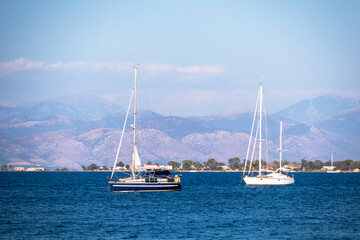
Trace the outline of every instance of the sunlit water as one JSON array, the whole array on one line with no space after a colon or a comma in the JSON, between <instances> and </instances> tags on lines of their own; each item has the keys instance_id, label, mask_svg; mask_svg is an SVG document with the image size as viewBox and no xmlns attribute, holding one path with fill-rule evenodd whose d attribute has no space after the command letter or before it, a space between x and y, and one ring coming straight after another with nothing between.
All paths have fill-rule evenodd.
<instances>
[{"instance_id":1,"label":"sunlit water","mask_svg":"<svg viewBox=\"0 0 360 240\"><path fill-rule=\"evenodd\" d=\"M132 193L111 193L107 187L106 178L110 173L88 172L0 172L0 239L51 239L55 238L72 239L224 239L360 239L360 174L295 173L295 185L283 186L251 187L240 183L240 173L183 173L183 190L175 192Z\"/></svg>"}]
</instances>

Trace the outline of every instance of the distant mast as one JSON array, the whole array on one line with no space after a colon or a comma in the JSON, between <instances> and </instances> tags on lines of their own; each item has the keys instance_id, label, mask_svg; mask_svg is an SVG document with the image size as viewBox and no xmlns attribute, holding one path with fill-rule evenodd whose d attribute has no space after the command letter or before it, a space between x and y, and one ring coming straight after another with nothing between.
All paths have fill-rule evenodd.
<instances>
[{"instance_id":1,"label":"distant mast","mask_svg":"<svg viewBox=\"0 0 360 240\"><path fill-rule=\"evenodd\" d=\"M258 138L259 144L259 175L263 174L262 173L261 170L262 166L261 162L262 158L262 109L263 99L262 101L263 96L262 95L263 91L262 87L262 83L260 83L260 87L259 94L260 98L259 100L260 104L259 109L259 140Z\"/></svg>"},{"instance_id":2,"label":"distant mast","mask_svg":"<svg viewBox=\"0 0 360 240\"><path fill-rule=\"evenodd\" d=\"M132 178L135 179L135 155L137 152L136 147L136 98L137 74L137 67L136 65L134 66L135 72L134 95L134 122L132 128L133 126L133 146L132 163Z\"/></svg>"},{"instance_id":3,"label":"distant mast","mask_svg":"<svg viewBox=\"0 0 360 240\"><path fill-rule=\"evenodd\" d=\"M280 122L280 146L279 150L280 160L279 159L280 163L280 170L282 167L282 150L283 152L282 147L282 119Z\"/></svg>"}]
</instances>

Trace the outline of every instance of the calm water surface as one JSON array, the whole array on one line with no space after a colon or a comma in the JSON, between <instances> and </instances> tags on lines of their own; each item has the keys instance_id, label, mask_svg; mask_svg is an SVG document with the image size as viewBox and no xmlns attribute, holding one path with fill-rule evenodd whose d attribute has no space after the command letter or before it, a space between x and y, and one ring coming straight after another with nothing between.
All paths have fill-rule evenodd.
<instances>
[{"instance_id":1,"label":"calm water surface","mask_svg":"<svg viewBox=\"0 0 360 240\"><path fill-rule=\"evenodd\" d=\"M183 190L176 192L129 193L110 193L106 179L109 173L87 172L0 172L0 239L169 239L337 239L360 239L360 174L352 173L331 174L323 173L295 173L295 185L285 186L251 187L240 183L240 173L183 173Z\"/></svg>"}]
</instances>

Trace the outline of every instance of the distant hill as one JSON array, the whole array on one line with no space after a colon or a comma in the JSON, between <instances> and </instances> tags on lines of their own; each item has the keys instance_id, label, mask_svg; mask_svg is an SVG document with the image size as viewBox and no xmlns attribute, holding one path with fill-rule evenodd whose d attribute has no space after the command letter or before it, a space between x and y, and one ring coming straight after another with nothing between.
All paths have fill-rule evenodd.
<instances>
[{"instance_id":1,"label":"distant hill","mask_svg":"<svg viewBox=\"0 0 360 240\"><path fill-rule=\"evenodd\" d=\"M337 114L314 123L315 126L320 127L327 130L338 134L350 136L355 138L360 136L360 108L354 108L356 109L352 109L344 111L343 111Z\"/></svg>"},{"instance_id":2,"label":"distant hill","mask_svg":"<svg viewBox=\"0 0 360 240\"><path fill-rule=\"evenodd\" d=\"M214 127L203 121L199 119L193 118L188 118L169 116L171 117L162 117L154 118L143 123L143 127L146 129L155 129L160 130L164 132L169 136L175 138L181 138L193 133L207 133L214 132L218 129Z\"/></svg>"},{"instance_id":3,"label":"distant hill","mask_svg":"<svg viewBox=\"0 0 360 240\"><path fill-rule=\"evenodd\" d=\"M0 123L7 123L15 118L23 118L29 120L43 120L43 119L55 116L64 116L70 119L77 120L98 120L106 117L112 114L118 113L124 110L121 106L100 96L79 94L75 95L66 95L37 103L25 104L20 105L17 107L6 107L0 106Z\"/></svg>"},{"instance_id":4,"label":"distant hill","mask_svg":"<svg viewBox=\"0 0 360 240\"><path fill-rule=\"evenodd\" d=\"M20 110L22 115L27 119L32 120L42 120L50 117L57 116L64 116L71 119L80 119L84 117L82 113L80 112L75 108L70 105L65 104L57 102L49 101L45 101L47 102L41 102L33 106L25 108L19 109Z\"/></svg>"},{"instance_id":5,"label":"distant hill","mask_svg":"<svg viewBox=\"0 0 360 240\"><path fill-rule=\"evenodd\" d=\"M95 128L109 128L122 129L125 119L126 115L126 111L122 111L112 114L111 114L101 119L94 121L93 126ZM137 114L137 120L141 125L137 127L142 127L142 124L153 119L159 118L163 117L163 116L159 114L152 111L144 110L140 110ZM131 108L128 118L127 122L131 125L134 120L133 119L133 111Z\"/></svg>"},{"instance_id":6,"label":"distant hill","mask_svg":"<svg viewBox=\"0 0 360 240\"><path fill-rule=\"evenodd\" d=\"M30 166L42 166L50 168L57 168L66 167L80 169L82 165L88 165L92 164L112 166L114 160L126 112L116 104L95 96L68 96L37 103L27 104L12 108L0 106L0 164L6 164ZM164 116L151 111L144 110L137 113L138 125L138 147L140 156L143 162L150 162L165 164L171 160L180 162L185 159L203 162L212 157L224 162L233 157L245 158L253 116L253 112L227 112L210 116L190 117ZM332 96L324 96L310 100L304 100L281 111L282 116L275 114L267 114L269 139L270 161L278 159L279 135L279 121L284 120L284 140L283 147L287 150L283 155L285 160L298 161L302 158L309 160L328 160L330 155L334 154L338 159L351 159L358 160L360 153L359 143L360 139L360 108L351 108L359 104L358 100L344 98ZM131 127L133 117L132 112L129 116L120 157L121 161L130 164L131 158Z\"/></svg>"},{"instance_id":7,"label":"distant hill","mask_svg":"<svg viewBox=\"0 0 360 240\"><path fill-rule=\"evenodd\" d=\"M276 114L283 117L299 122L310 124L312 124L322 119L327 118L340 112L351 109L356 108L360 108L360 100L330 95L322 96L309 100L303 100L280 111Z\"/></svg>"},{"instance_id":8,"label":"distant hill","mask_svg":"<svg viewBox=\"0 0 360 240\"><path fill-rule=\"evenodd\" d=\"M24 117L20 110L18 108L14 108L10 107L0 106L0 123L6 123L14 119Z\"/></svg>"},{"instance_id":9,"label":"distant hill","mask_svg":"<svg viewBox=\"0 0 360 240\"><path fill-rule=\"evenodd\" d=\"M296 135L289 135L285 130L285 137L283 143L283 148L287 151L283 153L284 159L296 159L297 162L302 158L309 160L329 160L331 154L334 154L339 160L352 159L356 160L359 159L360 153L360 149L357 143L359 139L344 137L344 136L319 128L311 126L309 130L306 134Z\"/></svg>"},{"instance_id":10,"label":"distant hill","mask_svg":"<svg viewBox=\"0 0 360 240\"><path fill-rule=\"evenodd\" d=\"M214 127L220 130L241 132L245 133L250 134L252 125L254 112L247 111L249 112L226 112L215 115L207 116L198 118L200 119L209 125ZM284 126L291 126L296 123L292 120L288 119L284 117L281 117L275 114L271 114L267 113L265 117L266 117L266 125L268 132L270 136L278 138L279 134L279 129L280 125L279 124L280 120L284 120Z\"/></svg>"},{"instance_id":11,"label":"distant hill","mask_svg":"<svg viewBox=\"0 0 360 240\"><path fill-rule=\"evenodd\" d=\"M101 119L111 114L117 113L122 111L125 109L117 103L108 100L103 97L95 95L87 94L68 94L62 96L51 99L51 101L65 104L70 106L77 110L81 115L79 115L78 119L96 120Z\"/></svg>"},{"instance_id":12,"label":"distant hill","mask_svg":"<svg viewBox=\"0 0 360 240\"><path fill-rule=\"evenodd\" d=\"M14 138L26 136L35 136L39 134L50 132L63 131L76 131L76 126L73 121L63 116L52 116L54 117L50 117L40 120L27 120L24 118L17 118L12 121L8 124L0 124L0 134L1 138Z\"/></svg>"},{"instance_id":13,"label":"distant hill","mask_svg":"<svg viewBox=\"0 0 360 240\"><path fill-rule=\"evenodd\" d=\"M250 112L238 112L234 111L232 112L224 112L219 114L201 117L199 119L218 129L220 129L230 131L234 131L245 132L250 133L251 129L253 114L255 113L248 111Z\"/></svg>"}]
</instances>

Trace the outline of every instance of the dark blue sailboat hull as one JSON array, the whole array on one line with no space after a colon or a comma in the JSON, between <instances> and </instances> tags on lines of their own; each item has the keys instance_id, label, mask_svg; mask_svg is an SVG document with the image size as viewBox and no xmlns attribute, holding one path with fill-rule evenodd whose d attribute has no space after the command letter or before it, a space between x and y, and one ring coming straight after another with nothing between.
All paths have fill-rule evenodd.
<instances>
[{"instance_id":1,"label":"dark blue sailboat hull","mask_svg":"<svg viewBox=\"0 0 360 240\"><path fill-rule=\"evenodd\" d=\"M110 189L111 191L116 192L120 192L141 191L173 191L180 190L181 188L181 184L176 182L172 182L160 183L159 182L155 183L148 182L136 183L118 182L114 181L110 181L109 183Z\"/></svg>"}]
</instances>

